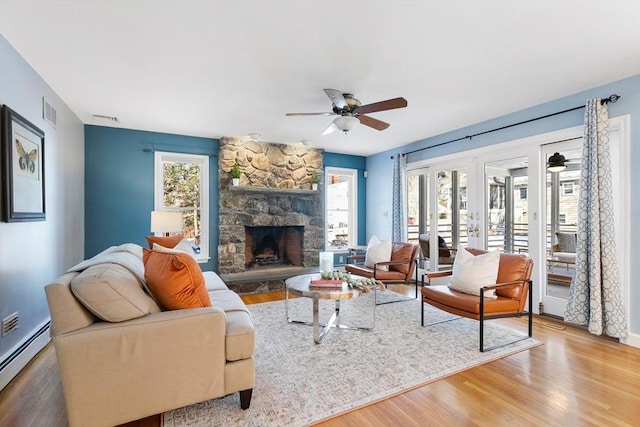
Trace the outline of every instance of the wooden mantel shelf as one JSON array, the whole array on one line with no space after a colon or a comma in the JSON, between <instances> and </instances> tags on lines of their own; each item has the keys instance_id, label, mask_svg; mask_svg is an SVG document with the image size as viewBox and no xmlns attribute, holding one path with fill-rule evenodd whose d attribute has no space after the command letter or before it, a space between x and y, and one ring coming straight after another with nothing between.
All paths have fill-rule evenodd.
<instances>
[{"instance_id":1,"label":"wooden mantel shelf","mask_svg":"<svg viewBox=\"0 0 640 427\"><path fill-rule=\"evenodd\" d=\"M229 190L233 193L262 193L285 194L314 194L319 193L319 190L303 189L277 188L257 187L252 187L239 185L237 186L228 186Z\"/></svg>"}]
</instances>

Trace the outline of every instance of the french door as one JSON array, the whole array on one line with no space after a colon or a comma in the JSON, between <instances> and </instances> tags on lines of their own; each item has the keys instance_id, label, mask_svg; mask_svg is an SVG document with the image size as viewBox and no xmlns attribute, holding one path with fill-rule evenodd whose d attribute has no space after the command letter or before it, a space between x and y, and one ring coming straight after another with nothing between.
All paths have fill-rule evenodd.
<instances>
[{"instance_id":1,"label":"french door","mask_svg":"<svg viewBox=\"0 0 640 427\"><path fill-rule=\"evenodd\" d=\"M535 310L563 318L575 265L570 259L554 256L554 246L558 243L556 232L571 233L577 229L577 200L583 127L580 126L485 148L473 150L409 165L409 179L421 184L409 193L410 235L417 242L418 234L440 235L451 248L459 245L511 253L526 253L534 260L533 283ZM616 241L619 260L621 282L625 293L623 297L628 310L629 292L629 199L629 137L628 117L610 120L609 137L611 145ZM562 153L568 160L566 170L558 173L549 173L546 166L548 157L556 152ZM423 265L424 269L434 271L439 268L437 246L430 245L429 262Z\"/></svg>"}]
</instances>

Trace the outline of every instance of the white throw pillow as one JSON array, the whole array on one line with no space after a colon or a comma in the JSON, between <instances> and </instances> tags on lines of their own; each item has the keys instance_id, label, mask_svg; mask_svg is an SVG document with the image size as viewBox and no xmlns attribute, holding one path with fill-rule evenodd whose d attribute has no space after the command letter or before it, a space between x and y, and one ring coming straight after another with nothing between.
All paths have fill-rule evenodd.
<instances>
[{"instance_id":1,"label":"white throw pillow","mask_svg":"<svg viewBox=\"0 0 640 427\"><path fill-rule=\"evenodd\" d=\"M191 244L188 239L184 238L173 248L167 248L158 244L159 243L153 243L152 249L159 252L170 253L187 253L197 261L195 253Z\"/></svg>"},{"instance_id":2,"label":"white throw pillow","mask_svg":"<svg viewBox=\"0 0 640 427\"><path fill-rule=\"evenodd\" d=\"M373 234L367 246L367 250L365 258L365 267L374 268L374 264L381 262L387 262L391 260L392 246L391 241L387 240L380 242L378 238ZM378 266L377 269L388 271L388 265Z\"/></svg>"},{"instance_id":3,"label":"white throw pillow","mask_svg":"<svg viewBox=\"0 0 640 427\"><path fill-rule=\"evenodd\" d=\"M493 251L483 254L475 256L460 245L458 248L454 262L451 282L448 286L452 289L461 292L474 295L480 295L480 290L482 287L496 284L500 257L500 251ZM494 288L485 292L485 297L493 299L497 298Z\"/></svg>"}]
</instances>

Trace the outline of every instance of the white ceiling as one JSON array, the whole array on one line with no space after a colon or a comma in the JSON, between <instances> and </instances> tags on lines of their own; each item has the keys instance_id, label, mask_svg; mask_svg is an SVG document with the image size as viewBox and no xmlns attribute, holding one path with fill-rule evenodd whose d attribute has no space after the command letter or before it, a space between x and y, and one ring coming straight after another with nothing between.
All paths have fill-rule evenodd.
<instances>
[{"instance_id":1,"label":"white ceiling","mask_svg":"<svg viewBox=\"0 0 640 427\"><path fill-rule=\"evenodd\" d=\"M118 127L215 138L260 133L266 142L288 143L309 140L313 146L333 152L366 155L376 153L640 73L640 1L212 1L24 1L0 0L0 31L18 51L86 124L110 125L92 118L91 113L119 117ZM392 125L381 132L361 125L348 134L320 135L334 117L284 117L287 112L329 112L332 104L321 89L330 88L352 93L364 104L401 96L408 100L408 108L370 114Z\"/></svg>"}]
</instances>

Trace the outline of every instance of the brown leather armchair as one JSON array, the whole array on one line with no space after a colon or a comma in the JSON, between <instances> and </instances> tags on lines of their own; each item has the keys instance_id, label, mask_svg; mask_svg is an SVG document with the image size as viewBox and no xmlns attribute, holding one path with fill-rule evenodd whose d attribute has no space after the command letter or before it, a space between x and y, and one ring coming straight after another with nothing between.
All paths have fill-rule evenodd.
<instances>
[{"instance_id":1,"label":"brown leather armchair","mask_svg":"<svg viewBox=\"0 0 640 427\"><path fill-rule=\"evenodd\" d=\"M373 268L364 265L365 255L354 255L349 258L350 264L345 265L345 270L352 274L364 277L374 278L384 283L400 283L409 284L415 271L416 295L416 299L418 296L418 281L416 265L416 261L419 249L417 245L410 243L403 243L397 242L392 244L391 261L375 263ZM388 271L379 268L384 265L388 266ZM359 261L363 263L356 263Z\"/></svg>"},{"instance_id":2,"label":"brown leather armchair","mask_svg":"<svg viewBox=\"0 0 640 427\"><path fill-rule=\"evenodd\" d=\"M528 337L532 337L532 287L531 276L533 265L532 259L522 254L509 254L501 253L497 279L497 285L485 286L479 296L467 294L450 289L447 285L422 286L422 302L459 316L479 320L480 352L491 350L525 338L484 349L484 321L499 318L528 316ZM452 271L428 272L427 276L429 280L452 275ZM484 297L484 290L496 289L497 299L488 299ZM475 255L486 253L487 251L469 248L468 251ZM421 304L421 323L424 327L424 308ZM528 297L528 311L524 310Z\"/></svg>"}]
</instances>

